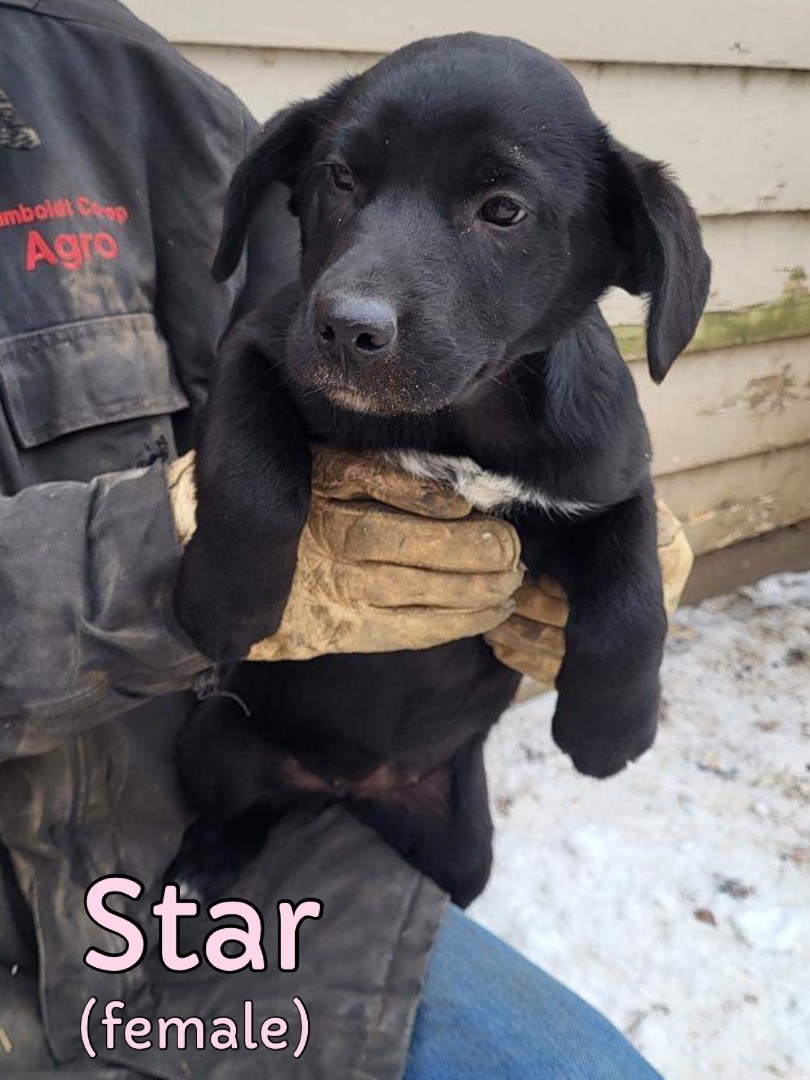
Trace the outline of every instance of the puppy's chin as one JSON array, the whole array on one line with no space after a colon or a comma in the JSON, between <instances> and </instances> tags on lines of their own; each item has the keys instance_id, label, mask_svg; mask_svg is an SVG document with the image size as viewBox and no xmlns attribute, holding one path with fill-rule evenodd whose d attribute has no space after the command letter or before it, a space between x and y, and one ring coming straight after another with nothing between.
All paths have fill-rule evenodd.
<instances>
[{"instance_id":1,"label":"puppy's chin","mask_svg":"<svg viewBox=\"0 0 810 1080\"><path fill-rule=\"evenodd\" d=\"M391 415L391 410L385 407L373 396L347 387L331 386L321 387L322 395L332 403L346 410L361 413L369 413L375 415Z\"/></svg>"},{"instance_id":2,"label":"puppy's chin","mask_svg":"<svg viewBox=\"0 0 810 1080\"><path fill-rule=\"evenodd\" d=\"M393 357L378 363L375 370L354 378L333 364L325 363L318 355L310 356L289 350L286 370L292 382L305 398L314 393L334 405L351 412L384 417L411 415L430 415L448 407L454 395L431 379L405 369L401 366L399 358Z\"/></svg>"},{"instance_id":3,"label":"puppy's chin","mask_svg":"<svg viewBox=\"0 0 810 1080\"><path fill-rule=\"evenodd\" d=\"M379 416L416 415L425 415L436 412L445 407L447 402L432 403L409 401L398 401L388 397L384 399L375 395L344 386L328 385L319 388L323 396L332 403L348 411Z\"/></svg>"}]
</instances>

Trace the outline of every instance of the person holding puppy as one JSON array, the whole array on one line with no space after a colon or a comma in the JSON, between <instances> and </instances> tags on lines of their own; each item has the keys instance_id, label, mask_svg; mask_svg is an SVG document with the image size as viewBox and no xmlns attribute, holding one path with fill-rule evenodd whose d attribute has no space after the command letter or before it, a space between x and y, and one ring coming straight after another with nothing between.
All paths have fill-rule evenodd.
<instances>
[{"instance_id":1,"label":"person holding puppy","mask_svg":"<svg viewBox=\"0 0 810 1080\"><path fill-rule=\"evenodd\" d=\"M278 287L296 273L297 251L281 191L267 206L258 228L272 229L274 244L257 247L229 286L215 286L210 275L225 187L256 125L234 96L192 67L115 0L3 0L0 4L0 695L0 1059L3 1075L95 1077L279 1076L418 1080L469 1077L648 1078L656 1074L597 1013L450 907L440 892L339 807L282 821L251 869L248 899L269 916L281 902L317 896L323 916L300 927L298 970L174 975L153 959L161 950L145 924L149 956L130 971L101 972L84 961L91 948L114 956L121 944L89 917L84 894L99 878L124 875L140 884L142 902L155 898L189 821L174 775L174 740L197 694L215 691L210 660L197 650L173 617L172 594L184 541L193 529L193 462L185 454L203 404L216 345L234 309L244 310L258 290ZM414 531L432 530L436 568L411 568L432 578L432 595L442 598L442 573L456 547L456 523L464 521L466 591L462 608L449 573L445 601L393 617L399 597L379 598L386 566L356 558L340 544L320 553L320 573L296 579L296 603L284 615L289 637L263 644L262 657L425 647L490 630L500 659L551 684L560 661L564 605L555 590L521 584L516 538L505 522L460 517L457 496L375 462L326 458L317 512L333 520L362 511L369 534L411 567ZM82 1012L89 1001L119 1002L135 1016L213 1017L249 1000L261 1016L291 1016L293 995L307 1005L312 1037L304 1054L138 1047L98 1035L94 1061L82 1041ZM682 582L686 558L674 527L667 537L670 582ZM315 604L332 610L327 626L308 615ZM351 565L351 590L329 588Z\"/></svg>"}]
</instances>

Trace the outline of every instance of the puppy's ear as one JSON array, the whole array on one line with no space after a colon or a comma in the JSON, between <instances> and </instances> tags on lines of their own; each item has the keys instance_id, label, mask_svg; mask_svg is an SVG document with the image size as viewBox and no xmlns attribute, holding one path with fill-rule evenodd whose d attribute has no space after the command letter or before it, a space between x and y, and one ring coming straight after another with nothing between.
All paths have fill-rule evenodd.
<instances>
[{"instance_id":1,"label":"puppy's ear","mask_svg":"<svg viewBox=\"0 0 810 1080\"><path fill-rule=\"evenodd\" d=\"M249 154L238 167L229 186L225 204L223 230L213 268L214 280L223 281L233 274L239 262L251 222L268 187L277 181L293 189L302 163L328 120L346 83L335 87L320 98L299 102L277 113L262 127ZM294 200L290 201L290 209L295 213Z\"/></svg>"},{"instance_id":2,"label":"puppy's ear","mask_svg":"<svg viewBox=\"0 0 810 1080\"><path fill-rule=\"evenodd\" d=\"M222 282L231 276L239 263L251 222L268 187L275 181L294 187L299 165L319 132L314 107L316 102L302 102L285 109L271 118L260 131L252 149L236 170L228 189L224 211L223 230L213 268L213 275L216 281Z\"/></svg>"},{"instance_id":3,"label":"puppy's ear","mask_svg":"<svg viewBox=\"0 0 810 1080\"><path fill-rule=\"evenodd\" d=\"M607 159L610 194L611 220L620 253L615 283L632 294L650 294L647 322L647 352L650 375L657 384L663 380L675 359L693 337L708 295L711 265L702 243L700 226L694 210L683 192L669 177L664 166L629 150L608 136Z\"/></svg>"}]
</instances>

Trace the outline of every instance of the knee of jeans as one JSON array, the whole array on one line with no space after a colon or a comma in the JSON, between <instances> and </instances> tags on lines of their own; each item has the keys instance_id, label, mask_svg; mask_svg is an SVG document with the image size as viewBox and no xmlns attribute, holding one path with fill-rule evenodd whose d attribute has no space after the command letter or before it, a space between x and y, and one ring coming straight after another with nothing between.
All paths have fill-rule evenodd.
<instances>
[{"instance_id":1,"label":"knee of jeans","mask_svg":"<svg viewBox=\"0 0 810 1080\"><path fill-rule=\"evenodd\" d=\"M451 906L440 929L417 1021L411 1066L406 1080L439 1080L446 1075L465 1075L445 1070L468 1059L474 1046L478 1065L486 1068L471 1075L486 1075L489 1080L514 1080L517 1076L552 1080L662 1080L606 1018L575 994ZM441 1057L444 1068L436 1068Z\"/></svg>"}]
</instances>

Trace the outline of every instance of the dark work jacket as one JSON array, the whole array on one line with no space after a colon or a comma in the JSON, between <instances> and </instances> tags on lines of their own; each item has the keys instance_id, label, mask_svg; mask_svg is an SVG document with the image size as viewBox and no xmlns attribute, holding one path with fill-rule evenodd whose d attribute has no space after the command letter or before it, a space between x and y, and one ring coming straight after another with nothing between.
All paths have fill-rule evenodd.
<instances>
[{"instance_id":1,"label":"dark work jacket","mask_svg":"<svg viewBox=\"0 0 810 1080\"><path fill-rule=\"evenodd\" d=\"M189 819L174 780L173 741L193 698L190 689L208 664L173 620L171 597L179 556L162 463L189 447L192 423L204 400L213 353L239 286L214 286L209 272L218 232L224 186L256 125L231 93L199 72L113 0L0 0L0 919L0 1076L150 1077L174 1080L295 1076L301 1080L395 1080L402 1072L427 955L445 902L438 891L339 808L288 815L233 892L263 910L267 971L220 974L205 963L185 975L163 969L150 907ZM122 939L95 925L84 908L85 891L95 880L114 873L136 878L144 887L142 899L110 901L139 921L151 946L143 962L123 975L98 972L82 961L89 947L119 953ZM106 1001L122 1001L121 1018L201 1017L206 1023L206 1045L136 1050L126 1046L120 1025L111 1050L99 1022ZM300 926L298 971L279 972L276 904L322 899L324 915ZM287 1050L244 1049L244 1001L252 1002L256 1037L264 1018L281 1016L291 1024ZM239 1050L211 1050L207 1035L216 1016L237 1020ZM289 273L289 230L277 212L279 267L251 265L247 277ZM302 1058L291 1056L301 1030L295 996L307 1009L312 1032ZM184 949L199 945L210 926L203 917L184 921ZM90 1028L95 1060L83 1048L80 1016L93 997Z\"/></svg>"}]
</instances>

